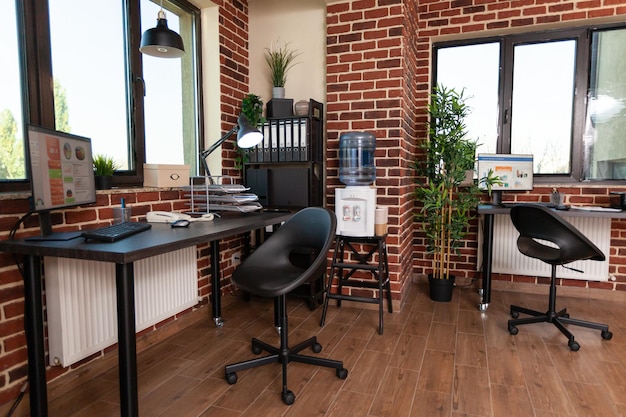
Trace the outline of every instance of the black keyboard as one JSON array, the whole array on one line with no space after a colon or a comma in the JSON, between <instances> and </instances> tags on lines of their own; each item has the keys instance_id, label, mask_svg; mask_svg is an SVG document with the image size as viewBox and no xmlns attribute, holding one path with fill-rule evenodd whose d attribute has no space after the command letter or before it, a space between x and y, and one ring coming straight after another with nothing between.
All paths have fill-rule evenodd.
<instances>
[{"instance_id":1,"label":"black keyboard","mask_svg":"<svg viewBox=\"0 0 626 417\"><path fill-rule=\"evenodd\" d=\"M108 226L107 226L96 229L83 232L81 236L88 240L95 240L107 242L114 242L132 235L142 232L151 228L153 226L149 223L143 222L124 222Z\"/></svg>"}]
</instances>

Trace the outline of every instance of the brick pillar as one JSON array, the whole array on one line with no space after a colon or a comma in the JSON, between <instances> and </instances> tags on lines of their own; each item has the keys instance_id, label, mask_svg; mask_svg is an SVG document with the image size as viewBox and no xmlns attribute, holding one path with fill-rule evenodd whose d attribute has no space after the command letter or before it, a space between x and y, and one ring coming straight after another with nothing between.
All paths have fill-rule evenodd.
<instances>
[{"instance_id":1,"label":"brick pillar","mask_svg":"<svg viewBox=\"0 0 626 417\"><path fill-rule=\"evenodd\" d=\"M377 141L376 158L377 176L376 183L378 204L389 206L389 235L387 241L393 302L399 306L412 273L413 239L413 170L409 167L415 155L415 84L419 75L416 70L418 55L414 38L417 32L415 27L416 2L401 0L360 0L329 4L327 10L327 205L334 209L334 188L343 186L338 179L338 158L339 136L347 131L366 131L375 134Z\"/></svg>"}]
</instances>

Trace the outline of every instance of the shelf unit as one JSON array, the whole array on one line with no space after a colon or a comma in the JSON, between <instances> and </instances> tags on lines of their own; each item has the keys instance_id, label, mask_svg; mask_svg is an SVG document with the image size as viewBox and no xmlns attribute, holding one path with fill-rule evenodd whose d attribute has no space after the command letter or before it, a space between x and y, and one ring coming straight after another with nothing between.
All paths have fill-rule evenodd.
<instances>
[{"instance_id":1,"label":"shelf unit","mask_svg":"<svg viewBox=\"0 0 626 417\"><path fill-rule=\"evenodd\" d=\"M323 120L323 104L310 98L309 115L284 118L268 118L262 129L264 136L263 142L247 151L247 160L244 164L244 183L258 198L263 207L271 209L285 209L296 210L307 206L323 206L324 169L323 164L324 143Z\"/></svg>"}]
</instances>

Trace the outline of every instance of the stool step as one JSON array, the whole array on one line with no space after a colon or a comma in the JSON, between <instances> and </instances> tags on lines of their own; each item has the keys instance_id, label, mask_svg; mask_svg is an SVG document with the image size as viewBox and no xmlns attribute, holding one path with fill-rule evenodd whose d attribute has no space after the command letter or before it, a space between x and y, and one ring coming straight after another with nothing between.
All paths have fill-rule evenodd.
<instances>
[{"instance_id":1,"label":"stool step","mask_svg":"<svg viewBox=\"0 0 626 417\"><path fill-rule=\"evenodd\" d=\"M332 294L328 294L325 296L329 299L345 300L352 301L369 303L382 305L382 300L381 300L377 298L369 298L351 295L342 295Z\"/></svg>"},{"instance_id":2,"label":"stool step","mask_svg":"<svg viewBox=\"0 0 626 417\"><path fill-rule=\"evenodd\" d=\"M345 286L361 288L366 288L379 289L385 285L387 281L380 283L377 281L362 281L351 279L341 279L341 286Z\"/></svg>"},{"instance_id":3,"label":"stool step","mask_svg":"<svg viewBox=\"0 0 626 417\"><path fill-rule=\"evenodd\" d=\"M375 271L379 269L379 265L362 264L346 263L333 263L332 266L334 268L360 269L366 270Z\"/></svg>"}]
</instances>

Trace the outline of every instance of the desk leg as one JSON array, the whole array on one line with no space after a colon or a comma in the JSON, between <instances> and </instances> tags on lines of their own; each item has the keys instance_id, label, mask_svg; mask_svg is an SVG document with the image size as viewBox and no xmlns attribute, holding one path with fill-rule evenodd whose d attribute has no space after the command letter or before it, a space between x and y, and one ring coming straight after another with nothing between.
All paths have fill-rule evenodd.
<instances>
[{"instance_id":1,"label":"desk leg","mask_svg":"<svg viewBox=\"0 0 626 417\"><path fill-rule=\"evenodd\" d=\"M483 262L482 269L483 271L482 280L481 301L479 305L480 311L486 311L490 303L491 289L492 256L493 248L494 220L494 214L484 214L483 239Z\"/></svg>"},{"instance_id":2,"label":"desk leg","mask_svg":"<svg viewBox=\"0 0 626 417\"><path fill-rule=\"evenodd\" d=\"M211 299L213 320L217 328L221 328L223 325L223 321L221 315L221 286L220 255L219 240L215 240L210 243L211 257L211 267L212 289Z\"/></svg>"},{"instance_id":3,"label":"desk leg","mask_svg":"<svg viewBox=\"0 0 626 417\"><path fill-rule=\"evenodd\" d=\"M42 289L41 276L41 257L24 255L25 321L25 331L27 343L28 363L28 375L30 395L30 406L31 416L38 417L48 417L48 411L47 402L46 371L44 341Z\"/></svg>"},{"instance_id":4,"label":"desk leg","mask_svg":"<svg viewBox=\"0 0 626 417\"><path fill-rule=\"evenodd\" d=\"M138 396L135 321L134 282L134 267L132 263L126 264L116 264L116 282L117 300L119 368L120 401L121 417L138 417Z\"/></svg>"}]
</instances>

